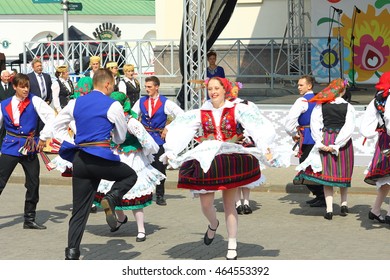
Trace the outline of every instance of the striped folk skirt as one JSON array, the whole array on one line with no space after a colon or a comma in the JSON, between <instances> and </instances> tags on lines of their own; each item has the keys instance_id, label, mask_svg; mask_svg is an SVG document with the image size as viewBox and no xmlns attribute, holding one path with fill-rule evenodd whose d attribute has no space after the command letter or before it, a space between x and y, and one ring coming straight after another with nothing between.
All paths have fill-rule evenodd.
<instances>
[{"instance_id":1,"label":"striped folk skirt","mask_svg":"<svg viewBox=\"0 0 390 280\"><path fill-rule=\"evenodd\" d=\"M322 172L314 173L309 166L304 172L298 173L294 181L302 181L306 184L318 184L326 186L341 187L350 187L353 170L354 162L354 156L352 140L351 138L344 147L340 148L338 156L328 152L320 152L321 159L322 165ZM338 133L330 133L326 130L323 135L324 146L333 145Z\"/></svg>"},{"instance_id":2,"label":"striped folk skirt","mask_svg":"<svg viewBox=\"0 0 390 280\"><path fill-rule=\"evenodd\" d=\"M380 178L386 177L390 176L390 158L383 155L381 151L385 149L390 149L390 136L385 132L380 132L379 135L378 140L376 144L374 155L369 168L366 176L364 180L367 184L376 185L376 181Z\"/></svg>"},{"instance_id":3,"label":"striped folk skirt","mask_svg":"<svg viewBox=\"0 0 390 280\"><path fill-rule=\"evenodd\" d=\"M225 190L247 185L259 179L261 175L260 167L258 159L254 156L249 154L222 154L216 156L212 162L209 170L205 173L202 169L198 161L194 160L190 160L182 164L179 171L178 188L182 188L194 190Z\"/></svg>"}]
</instances>

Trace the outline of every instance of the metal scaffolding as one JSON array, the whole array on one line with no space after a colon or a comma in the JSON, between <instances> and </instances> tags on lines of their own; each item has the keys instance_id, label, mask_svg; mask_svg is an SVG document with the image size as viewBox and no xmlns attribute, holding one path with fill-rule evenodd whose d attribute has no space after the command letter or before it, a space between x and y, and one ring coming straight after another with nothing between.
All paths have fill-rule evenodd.
<instances>
[{"instance_id":1,"label":"metal scaffolding","mask_svg":"<svg viewBox=\"0 0 390 280\"><path fill-rule=\"evenodd\" d=\"M304 9L304 0L288 0L288 74L291 75L295 74L298 75L302 75L304 72L304 67L307 65L304 65L305 45L303 42L303 39L305 35L305 23L304 18L305 14Z\"/></svg>"},{"instance_id":2,"label":"metal scaffolding","mask_svg":"<svg viewBox=\"0 0 390 280\"><path fill-rule=\"evenodd\" d=\"M202 98L205 94L205 90L200 82L206 78L207 59L206 56L207 49L206 42L206 0L184 0L183 15L184 16L183 23L183 38L184 46L183 44L184 64L184 94L185 110L197 108L201 107Z\"/></svg>"}]
</instances>

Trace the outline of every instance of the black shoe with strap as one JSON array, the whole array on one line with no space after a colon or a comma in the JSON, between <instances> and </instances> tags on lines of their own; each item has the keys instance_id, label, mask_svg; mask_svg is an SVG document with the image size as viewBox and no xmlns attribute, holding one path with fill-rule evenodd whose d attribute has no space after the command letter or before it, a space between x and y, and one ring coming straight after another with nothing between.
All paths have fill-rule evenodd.
<instances>
[{"instance_id":1,"label":"black shoe with strap","mask_svg":"<svg viewBox=\"0 0 390 280\"><path fill-rule=\"evenodd\" d=\"M237 214L242 215L244 214L244 209L242 205L240 205L236 207Z\"/></svg>"},{"instance_id":2,"label":"black shoe with strap","mask_svg":"<svg viewBox=\"0 0 390 280\"><path fill-rule=\"evenodd\" d=\"M208 228L204 236L204 244L206 245L210 245L213 241L215 237L215 233L219 225L219 220L217 220L217 225L215 229L212 229L209 224L208 227ZM214 236L213 238L209 238L208 235L208 230L212 231L213 233L214 231Z\"/></svg>"},{"instance_id":3,"label":"black shoe with strap","mask_svg":"<svg viewBox=\"0 0 390 280\"><path fill-rule=\"evenodd\" d=\"M116 222L120 225L116 225L118 226L114 229L111 228L110 231L112 232L116 232L122 225L127 223L128 222L128 218L126 215L125 218L121 223L120 221Z\"/></svg>"},{"instance_id":4,"label":"black shoe with strap","mask_svg":"<svg viewBox=\"0 0 390 280\"><path fill-rule=\"evenodd\" d=\"M243 208L243 212L245 215L253 213L252 212L252 210L249 205L245 204Z\"/></svg>"}]
</instances>

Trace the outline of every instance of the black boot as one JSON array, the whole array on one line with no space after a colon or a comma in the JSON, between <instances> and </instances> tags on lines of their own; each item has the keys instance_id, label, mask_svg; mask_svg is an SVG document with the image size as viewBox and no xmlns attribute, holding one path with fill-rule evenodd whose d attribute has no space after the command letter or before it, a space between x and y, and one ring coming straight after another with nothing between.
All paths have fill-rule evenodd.
<instances>
[{"instance_id":1,"label":"black boot","mask_svg":"<svg viewBox=\"0 0 390 280\"><path fill-rule=\"evenodd\" d=\"M24 221L23 228L26 229L37 229L39 230L46 229L46 226L39 224L35 222L35 213L25 213L24 217Z\"/></svg>"},{"instance_id":2,"label":"black boot","mask_svg":"<svg viewBox=\"0 0 390 280\"><path fill-rule=\"evenodd\" d=\"M80 254L80 253L79 249L75 248L68 248L68 246L65 250L65 260L79 260Z\"/></svg>"}]
</instances>

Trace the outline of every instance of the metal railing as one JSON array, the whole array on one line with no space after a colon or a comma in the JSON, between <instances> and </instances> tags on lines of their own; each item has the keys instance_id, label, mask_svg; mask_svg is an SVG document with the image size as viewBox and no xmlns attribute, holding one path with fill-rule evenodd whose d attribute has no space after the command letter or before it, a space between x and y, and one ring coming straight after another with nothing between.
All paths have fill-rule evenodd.
<instances>
[{"instance_id":1,"label":"metal railing","mask_svg":"<svg viewBox=\"0 0 390 280\"><path fill-rule=\"evenodd\" d=\"M43 60L44 71L53 74L57 65L67 64L74 77L81 76L89 70L89 56L101 56L103 66L109 61L117 61L120 69L126 64L133 64L140 79L152 74L157 76L167 83L182 83L179 62L179 40L116 40L114 41L68 41L69 56L64 59L64 42L58 41L53 41L45 43L37 42L28 42L24 43L22 72L26 73L31 71L30 61L37 57ZM299 41L304 45L299 49L304 50L304 54L299 56L301 61L293 61L288 51L287 43L290 38L280 38L236 38L218 39L213 48L217 52L219 65L224 67L226 76L234 80L238 79L247 83L267 83L272 90L277 82L296 81L297 77L306 74L314 74L323 73L317 68L323 68L328 63L326 53L328 37L306 37ZM337 50L339 45L337 38L330 38L330 50ZM333 71L332 78L338 77L341 73ZM338 69L340 61L331 67Z\"/></svg>"}]
</instances>

